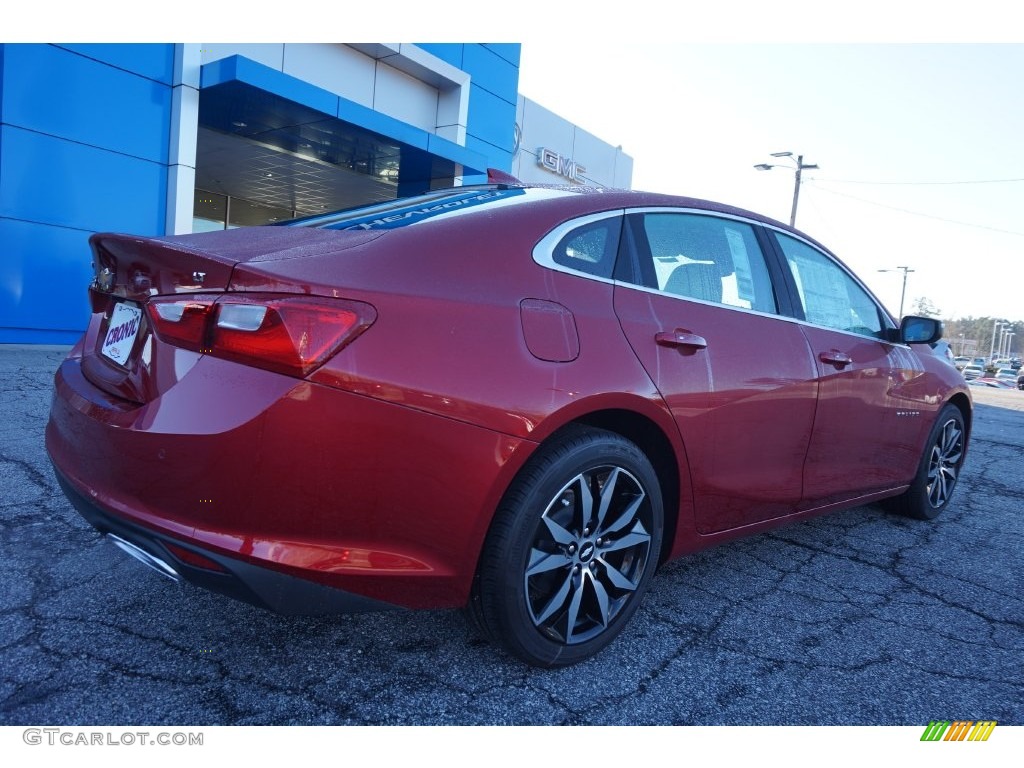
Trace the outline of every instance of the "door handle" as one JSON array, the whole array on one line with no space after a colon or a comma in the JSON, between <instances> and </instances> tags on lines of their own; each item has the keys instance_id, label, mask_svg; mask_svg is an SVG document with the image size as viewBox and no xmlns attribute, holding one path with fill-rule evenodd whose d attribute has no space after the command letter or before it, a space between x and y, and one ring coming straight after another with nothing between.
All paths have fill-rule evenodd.
<instances>
[{"instance_id":1,"label":"door handle","mask_svg":"<svg viewBox=\"0 0 1024 768\"><path fill-rule=\"evenodd\" d=\"M687 332L678 330L670 332L660 332L656 334L655 339L659 345L677 347L682 347L694 349L703 349L707 347L707 341L703 337Z\"/></svg>"},{"instance_id":2,"label":"door handle","mask_svg":"<svg viewBox=\"0 0 1024 768\"><path fill-rule=\"evenodd\" d=\"M850 356L838 350L830 350L819 354L819 360L826 364L833 365L836 369L841 370L853 362Z\"/></svg>"}]
</instances>

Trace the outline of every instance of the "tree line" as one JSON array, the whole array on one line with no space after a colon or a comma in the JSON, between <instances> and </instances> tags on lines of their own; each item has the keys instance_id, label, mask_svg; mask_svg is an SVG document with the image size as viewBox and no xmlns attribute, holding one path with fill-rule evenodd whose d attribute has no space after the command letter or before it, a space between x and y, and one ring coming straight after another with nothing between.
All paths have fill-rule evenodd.
<instances>
[{"instance_id":1,"label":"tree line","mask_svg":"<svg viewBox=\"0 0 1024 768\"><path fill-rule=\"evenodd\" d=\"M981 356L988 357L991 351L998 352L1001 337L1007 332L1011 332L1009 357L1020 357L1024 344L1024 321L1009 321L1005 319L988 316L978 317L969 316L956 319L943 319L945 329L944 337L951 345L955 355ZM942 313L926 296L916 300L911 313L930 317L941 317ZM997 326L1001 321L1005 326Z\"/></svg>"}]
</instances>

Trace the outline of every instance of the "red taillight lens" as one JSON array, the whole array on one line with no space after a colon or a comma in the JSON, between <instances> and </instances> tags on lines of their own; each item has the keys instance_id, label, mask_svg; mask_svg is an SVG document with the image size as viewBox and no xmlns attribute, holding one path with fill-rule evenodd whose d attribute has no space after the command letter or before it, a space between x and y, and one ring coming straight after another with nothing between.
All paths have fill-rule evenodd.
<instances>
[{"instance_id":1,"label":"red taillight lens","mask_svg":"<svg viewBox=\"0 0 1024 768\"><path fill-rule=\"evenodd\" d=\"M218 303L217 318L213 326L212 347L216 355L290 374L303 376L311 372L368 326L374 317L368 317L367 306L345 301L298 298L243 301L231 297Z\"/></svg>"},{"instance_id":2,"label":"red taillight lens","mask_svg":"<svg viewBox=\"0 0 1024 768\"><path fill-rule=\"evenodd\" d=\"M372 324L376 317L373 307L362 302L304 297L232 294L218 297L194 296L187 300L175 298L149 300L147 310L155 332L164 342L293 376L308 375Z\"/></svg>"},{"instance_id":3,"label":"red taillight lens","mask_svg":"<svg viewBox=\"0 0 1024 768\"><path fill-rule=\"evenodd\" d=\"M174 345L198 351L207 351L207 325L216 301L211 298L183 300L151 300L147 305L149 319L157 335L163 340Z\"/></svg>"}]
</instances>

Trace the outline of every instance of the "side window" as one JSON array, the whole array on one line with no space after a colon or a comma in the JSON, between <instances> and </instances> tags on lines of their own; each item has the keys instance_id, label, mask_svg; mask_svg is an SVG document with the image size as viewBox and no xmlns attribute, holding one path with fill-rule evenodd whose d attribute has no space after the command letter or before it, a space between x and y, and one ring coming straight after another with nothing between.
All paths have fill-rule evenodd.
<instances>
[{"instance_id":1,"label":"side window","mask_svg":"<svg viewBox=\"0 0 1024 768\"><path fill-rule=\"evenodd\" d=\"M636 215L642 217L640 228L647 243L638 247L641 274L651 275L649 282L665 293L775 314L777 306L765 261L751 226L742 222L699 214L657 212Z\"/></svg>"},{"instance_id":2,"label":"side window","mask_svg":"<svg viewBox=\"0 0 1024 768\"><path fill-rule=\"evenodd\" d=\"M882 316L876 303L850 275L828 256L800 241L780 233L774 233L784 253L796 283L807 321L830 328L882 338L883 332Z\"/></svg>"},{"instance_id":3,"label":"side window","mask_svg":"<svg viewBox=\"0 0 1024 768\"><path fill-rule=\"evenodd\" d=\"M555 247L552 254L553 261L560 265L603 278L611 278L618 249L622 220L621 216L614 216L583 225L564 236Z\"/></svg>"}]
</instances>

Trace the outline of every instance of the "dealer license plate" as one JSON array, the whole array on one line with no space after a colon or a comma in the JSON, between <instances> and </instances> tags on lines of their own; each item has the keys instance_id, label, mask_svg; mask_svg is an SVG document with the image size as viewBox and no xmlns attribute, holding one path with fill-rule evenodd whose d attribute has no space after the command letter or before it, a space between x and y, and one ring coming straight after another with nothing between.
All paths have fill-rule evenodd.
<instances>
[{"instance_id":1,"label":"dealer license plate","mask_svg":"<svg viewBox=\"0 0 1024 768\"><path fill-rule=\"evenodd\" d=\"M123 366L130 356L141 322L142 310L129 304L121 303L114 308L108 327L108 331L101 347L101 353L110 359Z\"/></svg>"}]
</instances>

